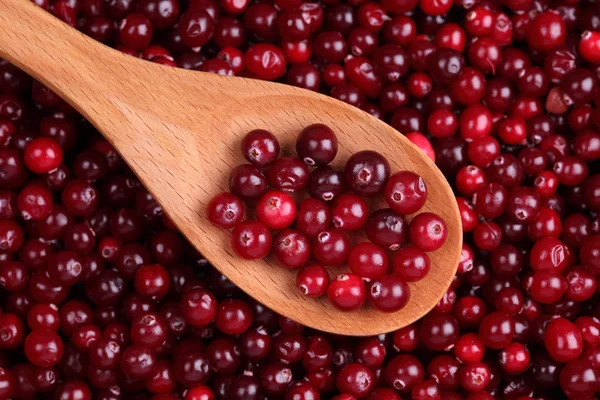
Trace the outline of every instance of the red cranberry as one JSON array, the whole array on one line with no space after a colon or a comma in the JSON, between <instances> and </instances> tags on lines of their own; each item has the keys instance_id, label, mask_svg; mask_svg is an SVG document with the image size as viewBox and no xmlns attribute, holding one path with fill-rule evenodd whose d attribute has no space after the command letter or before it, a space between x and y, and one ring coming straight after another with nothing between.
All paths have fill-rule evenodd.
<instances>
[{"instance_id":1,"label":"red cranberry","mask_svg":"<svg viewBox=\"0 0 600 400\"><path fill-rule=\"evenodd\" d=\"M240 223L232 230L232 247L234 250L241 258L252 259L264 258L270 251L272 240L270 231L266 225L261 222L248 220Z\"/></svg>"},{"instance_id":2,"label":"red cranberry","mask_svg":"<svg viewBox=\"0 0 600 400\"><path fill-rule=\"evenodd\" d=\"M391 359L384 370L383 375L384 380L388 385L401 393L410 393L414 386L415 386L424 379L424 370L422 365L415 357L408 355L398 355Z\"/></svg>"},{"instance_id":3,"label":"red cranberry","mask_svg":"<svg viewBox=\"0 0 600 400\"><path fill-rule=\"evenodd\" d=\"M337 276L329 285L327 294L330 302L333 306L342 311L351 311L360 308L364 303L367 297L365 285L359 276L352 274L343 274Z\"/></svg>"},{"instance_id":4,"label":"red cranberry","mask_svg":"<svg viewBox=\"0 0 600 400\"><path fill-rule=\"evenodd\" d=\"M436 214L427 212L428 213L422 213L413 218L409 225L409 237L412 243L418 248L425 251L434 251L440 248L445 243L447 236L447 228L445 222L438 216Z\"/></svg>"},{"instance_id":5,"label":"red cranberry","mask_svg":"<svg viewBox=\"0 0 600 400\"><path fill-rule=\"evenodd\" d=\"M396 252L392 261L393 272L407 282L414 282L423 279L428 273L430 269L430 260L426 253L415 247L406 247Z\"/></svg>"},{"instance_id":6,"label":"red cranberry","mask_svg":"<svg viewBox=\"0 0 600 400\"><path fill-rule=\"evenodd\" d=\"M595 392L597 392L598 383L597 385L600 374L597 368L590 361L584 360L577 360L568 363L562 370L560 373L560 384L566 395L571 398L586 398L593 397Z\"/></svg>"},{"instance_id":7,"label":"red cranberry","mask_svg":"<svg viewBox=\"0 0 600 400\"><path fill-rule=\"evenodd\" d=\"M217 312L215 318L215 323L218 329L227 334L240 334L248 330L252 323L253 315L252 310L248 304L240 300L233 299L229 299L222 302L218 305Z\"/></svg>"},{"instance_id":8,"label":"red cranberry","mask_svg":"<svg viewBox=\"0 0 600 400\"><path fill-rule=\"evenodd\" d=\"M552 358L557 361L565 363L574 360L580 356L583 350L583 343L581 334L576 325L569 321L563 318L555 318L547 326L544 335L544 341L545 347Z\"/></svg>"},{"instance_id":9,"label":"red cranberry","mask_svg":"<svg viewBox=\"0 0 600 400\"><path fill-rule=\"evenodd\" d=\"M329 209L325 203L316 199L306 199L300 204L296 218L296 229L310 238L312 238L329 227L331 219L331 215Z\"/></svg>"},{"instance_id":10,"label":"red cranberry","mask_svg":"<svg viewBox=\"0 0 600 400\"><path fill-rule=\"evenodd\" d=\"M341 231L336 229L329 229L321 232L313 239L312 244L313 256L321 264L334 266L344 263L347 259L350 249L350 241L347 235Z\"/></svg>"},{"instance_id":11,"label":"red cranberry","mask_svg":"<svg viewBox=\"0 0 600 400\"><path fill-rule=\"evenodd\" d=\"M379 311L386 312L393 312L398 311L406 306L410 297L410 289L406 282L396 275L390 275L388 274L374 280L371 285L369 291L369 300L372 307Z\"/></svg>"},{"instance_id":12,"label":"red cranberry","mask_svg":"<svg viewBox=\"0 0 600 400\"><path fill-rule=\"evenodd\" d=\"M283 53L279 48L269 44L256 44L248 49L245 56L244 63L247 70L262 79L269 80L273 80L282 76L285 72L285 57Z\"/></svg>"},{"instance_id":13,"label":"red cranberry","mask_svg":"<svg viewBox=\"0 0 600 400\"><path fill-rule=\"evenodd\" d=\"M37 330L30 333L25 340L23 350L28 360L33 364L39 367L46 368L56 365L63 355L63 343L61 338L54 332Z\"/></svg>"},{"instance_id":14,"label":"red cranberry","mask_svg":"<svg viewBox=\"0 0 600 400\"><path fill-rule=\"evenodd\" d=\"M146 17L140 14L130 14L121 23L119 27L119 39L123 45L131 49L140 51L148 47L152 39L153 31L152 26Z\"/></svg>"},{"instance_id":15,"label":"red cranberry","mask_svg":"<svg viewBox=\"0 0 600 400\"><path fill-rule=\"evenodd\" d=\"M294 157L283 157L278 159L271 165L266 174L270 185L277 189L293 192L301 189L307 184L309 173L308 166L298 158Z\"/></svg>"},{"instance_id":16,"label":"red cranberry","mask_svg":"<svg viewBox=\"0 0 600 400\"><path fill-rule=\"evenodd\" d=\"M256 214L257 218L271 229L278 230L288 227L295 219L297 210L295 201L288 193L280 191L271 190L263 194L258 201L256 205Z\"/></svg>"},{"instance_id":17,"label":"red cranberry","mask_svg":"<svg viewBox=\"0 0 600 400\"><path fill-rule=\"evenodd\" d=\"M279 156L280 148L278 140L271 132L261 129L256 129L245 135L241 145L243 155L248 161L257 167L261 168L271 164Z\"/></svg>"},{"instance_id":18,"label":"red cranberry","mask_svg":"<svg viewBox=\"0 0 600 400\"><path fill-rule=\"evenodd\" d=\"M380 209L371 214L367 219L365 226L365 232L370 241L384 248L394 251L398 249L405 240L407 232L406 222L401 214L391 209Z\"/></svg>"},{"instance_id":19,"label":"red cranberry","mask_svg":"<svg viewBox=\"0 0 600 400\"><path fill-rule=\"evenodd\" d=\"M315 124L305 128L299 135L296 144L296 150L299 156L309 165L323 165L327 164L333 160L337 153L337 138L330 128L322 124Z\"/></svg>"},{"instance_id":20,"label":"red cranberry","mask_svg":"<svg viewBox=\"0 0 600 400\"><path fill-rule=\"evenodd\" d=\"M303 266L308 262L311 256L311 246L309 238L303 234L292 229L284 229L275 235L273 239L273 247L272 251L274 257L280 265L286 268L293 269L301 268Z\"/></svg>"},{"instance_id":21,"label":"red cranberry","mask_svg":"<svg viewBox=\"0 0 600 400\"><path fill-rule=\"evenodd\" d=\"M267 180L261 171L257 168L249 164L245 164L239 166L232 170L229 180L229 188L232 193L245 201L258 199L267 188Z\"/></svg>"},{"instance_id":22,"label":"red cranberry","mask_svg":"<svg viewBox=\"0 0 600 400\"><path fill-rule=\"evenodd\" d=\"M299 291L303 294L310 297L318 297L322 296L326 293L330 280L329 275L324 267L317 265L309 265L301 270L298 274L296 280L296 285Z\"/></svg>"},{"instance_id":23,"label":"red cranberry","mask_svg":"<svg viewBox=\"0 0 600 400\"><path fill-rule=\"evenodd\" d=\"M376 195L382 191L388 179L390 172L389 164L385 158L377 152L371 151L361 151L351 156L346 163L344 174L346 183L350 190L363 197L371 197Z\"/></svg>"},{"instance_id":24,"label":"red cranberry","mask_svg":"<svg viewBox=\"0 0 600 400\"><path fill-rule=\"evenodd\" d=\"M340 391L348 395L362 397L371 392L375 383L373 373L371 370L364 366L357 363L350 363L342 368L337 375L337 386Z\"/></svg>"},{"instance_id":25,"label":"red cranberry","mask_svg":"<svg viewBox=\"0 0 600 400\"><path fill-rule=\"evenodd\" d=\"M244 216L244 206L240 199L235 195L228 193L221 193L214 196L208 204L207 207L207 217L212 224L225 229L229 229L240 223Z\"/></svg>"},{"instance_id":26,"label":"red cranberry","mask_svg":"<svg viewBox=\"0 0 600 400\"><path fill-rule=\"evenodd\" d=\"M509 315L503 312L494 312L484 318L479 327L479 336L486 346L495 349L500 349L509 344L514 336L514 321Z\"/></svg>"}]
</instances>

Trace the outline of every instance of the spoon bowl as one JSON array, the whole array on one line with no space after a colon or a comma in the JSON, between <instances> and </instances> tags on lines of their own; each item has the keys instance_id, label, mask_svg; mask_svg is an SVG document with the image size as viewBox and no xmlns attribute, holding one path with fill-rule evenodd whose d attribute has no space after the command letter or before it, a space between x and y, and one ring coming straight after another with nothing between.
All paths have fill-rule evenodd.
<instances>
[{"instance_id":1,"label":"spoon bowl","mask_svg":"<svg viewBox=\"0 0 600 400\"><path fill-rule=\"evenodd\" d=\"M0 5L0 55L28 73L61 96L94 125L119 152L180 231L218 270L249 295L278 313L309 327L337 334L364 336L389 332L414 322L434 307L447 290L455 274L461 252L462 238L459 212L450 186L435 164L405 137L383 122L356 108L321 94L276 83L210 74L167 67L128 56L102 45L78 32L26 0L1 0ZM442 248L430 254L432 267L426 278L410 285L412 299L403 310L390 314L380 313L368 307L352 312L341 312L332 307L327 300L306 298L295 287L295 272L283 269L270 259L250 261L239 258L231 249L229 233L212 226L206 218L205 209L212 196L228 189L228 174L235 166L246 162L240 154L240 140L250 130L260 128L273 132L279 139L284 154L293 154L296 136L303 128L313 123L324 123L333 129L339 140L339 152L331 167L342 169L346 160L354 153L363 150L376 150L389 160L392 172L410 170L422 175L428 189L428 199L422 211L435 212L445 220L448 228L448 238ZM331 274L342 273L343 267L329 268Z\"/></svg>"}]
</instances>

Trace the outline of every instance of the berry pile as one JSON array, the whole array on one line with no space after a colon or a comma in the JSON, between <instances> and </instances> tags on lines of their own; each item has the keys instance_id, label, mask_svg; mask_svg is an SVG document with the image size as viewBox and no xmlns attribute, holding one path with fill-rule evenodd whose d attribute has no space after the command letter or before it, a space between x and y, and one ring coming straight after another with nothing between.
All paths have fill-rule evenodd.
<instances>
[{"instance_id":1,"label":"berry pile","mask_svg":"<svg viewBox=\"0 0 600 400\"><path fill-rule=\"evenodd\" d=\"M427 199L427 185L417 173L402 171L391 175L389 163L381 154L367 149L352 155L347 161L343 173L328 166L337 154L338 142L335 133L324 124L312 124L300 132L296 142L297 157L279 157L280 147L278 140L272 133L261 129L251 131L242 140L241 149L244 156L250 163L235 167L229 178L230 193L221 193L212 198L207 207L207 217L212 224L224 229L233 228L231 236L232 248L238 256L247 259L259 259L271 254L280 266L287 269L299 269L296 281L299 292L310 297L327 296L332 305L342 311L351 311L362 307L366 300L378 311L392 312L401 310L410 300L410 289L407 283L422 280L430 270L430 261L426 252L438 250L445 242L447 235L446 223L436 214L429 212L417 214L408 225L404 215L418 213ZM382 194L389 208L377 210L370 214L366 198L374 198ZM352 245L347 233L363 230L370 241ZM331 281L325 266L337 267L347 263L350 271L338 275ZM244 220L244 202L249 202L256 220ZM407 237L413 245L401 248ZM388 251L393 253L391 272Z\"/></svg>"},{"instance_id":2,"label":"berry pile","mask_svg":"<svg viewBox=\"0 0 600 400\"><path fill-rule=\"evenodd\" d=\"M300 326L247 297L192 249L115 151L88 122L51 91L8 62L0 59L0 399L187 400L332 400L462 400L588 400L598 396L600 376L600 101L597 78L600 73L600 1L590 0L33 0L36 4L100 42L149 61L192 70L272 80L327 94L381 118L409 138L434 160L454 188L462 219L464 244L456 278L437 306L419 321L390 334L363 338L334 336ZM324 174L320 187L337 188L335 177Z\"/></svg>"}]
</instances>

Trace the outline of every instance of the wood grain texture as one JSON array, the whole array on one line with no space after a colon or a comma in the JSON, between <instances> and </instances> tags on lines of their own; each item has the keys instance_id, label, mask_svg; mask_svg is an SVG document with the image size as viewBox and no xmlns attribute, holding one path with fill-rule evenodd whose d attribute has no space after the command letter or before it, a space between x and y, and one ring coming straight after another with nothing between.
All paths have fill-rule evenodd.
<instances>
[{"instance_id":1,"label":"wood grain texture","mask_svg":"<svg viewBox=\"0 0 600 400\"><path fill-rule=\"evenodd\" d=\"M400 328L418 319L432 309L449 287L456 270L461 251L462 237L460 217L451 188L437 167L412 143L388 125L358 109L323 95L281 84L208 74L162 66L130 57L98 43L69 27L26 0L0 0L0 56L15 64L59 94L91 122L116 148L181 231L212 264L245 292L275 311L307 326L332 333L361 336L380 334ZM366 149L378 151L387 157L394 171L411 170L423 175L429 194L425 209L439 214L446 220L449 230L448 240L441 249L431 254L432 270L424 280L410 285L412 293L411 300L405 309L389 315L365 308L356 312L342 313L331 307L326 300L306 299L295 289L295 272L284 270L270 260L248 261L236 257L231 250L229 234L211 226L205 218L205 205L215 193L226 190L229 171L243 161L239 151L241 137L251 129L262 128L272 131L279 138L285 153L292 154L296 136L303 127L318 122L331 126L338 135L340 146L334 167L341 168L352 153ZM344 268L334 268L331 273L343 272Z\"/></svg>"}]
</instances>

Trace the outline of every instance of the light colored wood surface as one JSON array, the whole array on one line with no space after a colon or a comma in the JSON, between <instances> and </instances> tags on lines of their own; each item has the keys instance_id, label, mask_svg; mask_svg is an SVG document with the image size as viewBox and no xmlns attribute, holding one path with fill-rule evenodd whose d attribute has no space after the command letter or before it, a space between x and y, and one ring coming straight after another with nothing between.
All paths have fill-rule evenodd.
<instances>
[{"instance_id":1,"label":"light colored wood surface","mask_svg":"<svg viewBox=\"0 0 600 400\"><path fill-rule=\"evenodd\" d=\"M462 238L459 213L450 187L436 166L403 136L386 124L353 107L323 95L280 84L189 71L162 66L127 56L98 43L69 27L26 0L0 0L0 56L15 64L59 94L95 125L118 150L181 231L214 266L248 294L277 312L310 327L333 333L362 336L389 332L417 320L431 309L445 293L455 273L461 250ZM241 137L251 129L266 128L277 135L285 153L292 153L297 133L305 126L318 122L331 126L339 137L339 152L333 166L341 169L351 153L367 149L378 151L387 157L394 171L406 169L417 172L425 178L429 194L425 209L438 213L446 220L449 230L448 240L441 249L431 254L432 270L424 280L411 285L411 301L405 309L393 314L379 313L367 307L356 312L342 313L332 308L327 301L303 298L295 289L295 273L282 269L269 260L245 261L235 256L230 248L229 234L211 226L205 218L205 205L214 194L227 189L229 170L244 161L239 151ZM342 272L345 268L336 268L332 273Z\"/></svg>"}]
</instances>

